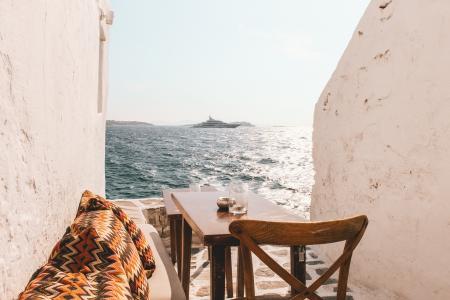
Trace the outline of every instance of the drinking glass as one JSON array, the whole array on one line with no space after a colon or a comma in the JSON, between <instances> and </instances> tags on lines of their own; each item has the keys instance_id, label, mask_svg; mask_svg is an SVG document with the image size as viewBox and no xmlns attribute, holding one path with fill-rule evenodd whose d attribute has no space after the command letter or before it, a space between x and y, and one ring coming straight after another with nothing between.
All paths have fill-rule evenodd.
<instances>
[{"instance_id":1,"label":"drinking glass","mask_svg":"<svg viewBox=\"0 0 450 300\"><path fill-rule=\"evenodd\" d=\"M231 199L230 198L229 207L229 212L235 215L239 215L247 213L248 209L248 188L247 184L238 182L232 182L229 186L229 195Z\"/></svg>"}]
</instances>

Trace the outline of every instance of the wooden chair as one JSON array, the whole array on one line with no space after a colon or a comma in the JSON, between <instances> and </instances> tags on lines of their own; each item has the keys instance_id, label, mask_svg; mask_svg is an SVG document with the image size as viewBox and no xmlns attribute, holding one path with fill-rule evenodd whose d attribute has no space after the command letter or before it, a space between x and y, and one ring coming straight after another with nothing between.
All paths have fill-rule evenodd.
<instances>
[{"instance_id":1,"label":"wooden chair","mask_svg":"<svg viewBox=\"0 0 450 300\"><path fill-rule=\"evenodd\" d=\"M232 222L229 227L231 233L240 240L240 247L243 263L246 299L255 299L255 293L252 260L252 252L272 270L293 287L294 292L290 299L305 299L318 300L322 299L315 291L322 285L340 268L337 293L337 300L342 300L346 298L348 276L352 254L362 237L368 224L367 216L363 215L347 219L323 222L298 223L290 222L270 222L251 220L237 220ZM288 272L268 255L258 244L282 245L286 246L326 244L345 241L343 252L330 268L308 287Z\"/></svg>"}]
</instances>

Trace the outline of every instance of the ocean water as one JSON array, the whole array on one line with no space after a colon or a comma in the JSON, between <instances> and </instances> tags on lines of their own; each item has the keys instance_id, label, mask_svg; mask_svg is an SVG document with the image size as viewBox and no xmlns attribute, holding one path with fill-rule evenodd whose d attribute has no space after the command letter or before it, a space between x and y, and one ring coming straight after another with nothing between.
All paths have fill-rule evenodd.
<instances>
[{"instance_id":1,"label":"ocean water","mask_svg":"<svg viewBox=\"0 0 450 300\"><path fill-rule=\"evenodd\" d=\"M233 179L248 182L251 189L278 204L289 208L301 215L309 217L310 198L313 181L313 171L311 151L311 129L300 127L241 127L234 129L203 129L183 127L139 126L108 126L106 134L106 194L109 199L126 198L136 198L160 196L163 189L186 187L191 183L207 183L223 189Z\"/></svg>"}]
</instances>

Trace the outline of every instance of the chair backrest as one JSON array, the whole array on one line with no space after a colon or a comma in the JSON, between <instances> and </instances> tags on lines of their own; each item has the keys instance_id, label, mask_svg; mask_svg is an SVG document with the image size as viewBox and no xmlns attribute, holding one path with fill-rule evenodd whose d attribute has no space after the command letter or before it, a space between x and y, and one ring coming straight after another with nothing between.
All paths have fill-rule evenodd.
<instances>
[{"instance_id":1,"label":"chair backrest","mask_svg":"<svg viewBox=\"0 0 450 300\"><path fill-rule=\"evenodd\" d=\"M253 271L251 251L272 270L293 287L295 294L291 299L309 299L318 300L322 299L315 291L331 277L336 270L340 268L337 293L337 300L344 300L346 296L349 269L352 254L362 237L368 224L367 216L362 215L351 218L333 221L300 223L294 222L271 222L251 220L237 220L230 223L229 230L234 236L240 240L240 249L243 261L245 287L247 299L255 299ZM270 257L258 244L282 245L291 246L325 244L333 243L346 241L343 252L339 257L322 275L309 286L307 286L292 275Z\"/></svg>"}]
</instances>

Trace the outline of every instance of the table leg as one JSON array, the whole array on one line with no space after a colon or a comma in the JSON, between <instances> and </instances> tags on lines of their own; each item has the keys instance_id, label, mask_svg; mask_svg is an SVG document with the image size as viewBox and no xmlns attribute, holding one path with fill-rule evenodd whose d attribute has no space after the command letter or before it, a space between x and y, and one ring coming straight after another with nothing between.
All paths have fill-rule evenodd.
<instances>
[{"instance_id":1,"label":"table leg","mask_svg":"<svg viewBox=\"0 0 450 300\"><path fill-rule=\"evenodd\" d=\"M211 262L211 255L212 251L211 246L208 246L208 260L210 264Z\"/></svg>"},{"instance_id":2,"label":"table leg","mask_svg":"<svg viewBox=\"0 0 450 300\"><path fill-rule=\"evenodd\" d=\"M214 300L221 300L225 299L225 246L219 245L215 245L211 247L211 258L210 273L211 293L210 297Z\"/></svg>"},{"instance_id":3,"label":"table leg","mask_svg":"<svg viewBox=\"0 0 450 300\"><path fill-rule=\"evenodd\" d=\"M225 248L225 267L226 285L227 297L232 299L233 295L233 285L232 268L231 249L229 246Z\"/></svg>"},{"instance_id":4,"label":"table leg","mask_svg":"<svg viewBox=\"0 0 450 300\"><path fill-rule=\"evenodd\" d=\"M240 247L237 248L238 252L237 271L237 297L241 298L244 297L244 273L243 264L242 255Z\"/></svg>"},{"instance_id":5,"label":"table leg","mask_svg":"<svg viewBox=\"0 0 450 300\"><path fill-rule=\"evenodd\" d=\"M189 224L183 219L182 225L183 223L182 248L182 258L181 262L182 268L182 285L187 299L189 299L190 272L191 257L192 237L192 230Z\"/></svg>"},{"instance_id":6,"label":"table leg","mask_svg":"<svg viewBox=\"0 0 450 300\"><path fill-rule=\"evenodd\" d=\"M306 250L305 246L291 246L290 252L291 264L291 274L293 275L302 282L306 284ZM295 290L291 286L291 293L292 295L296 294Z\"/></svg>"},{"instance_id":7,"label":"table leg","mask_svg":"<svg viewBox=\"0 0 450 300\"><path fill-rule=\"evenodd\" d=\"M175 232L176 232L175 226L176 228L175 220L173 217L169 217L170 235L170 251L172 264L175 264L177 260L176 258L177 254L176 236Z\"/></svg>"},{"instance_id":8,"label":"table leg","mask_svg":"<svg viewBox=\"0 0 450 300\"><path fill-rule=\"evenodd\" d=\"M182 249L183 251L182 244L182 237L183 225L183 221L181 216L177 216L174 221L175 235L176 255L178 276L181 281L182 278Z\"/></svg>"}]
</instances>

